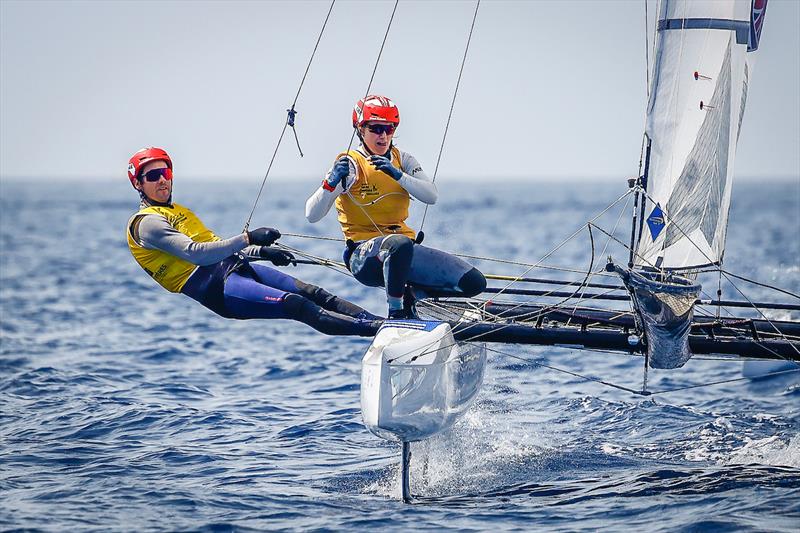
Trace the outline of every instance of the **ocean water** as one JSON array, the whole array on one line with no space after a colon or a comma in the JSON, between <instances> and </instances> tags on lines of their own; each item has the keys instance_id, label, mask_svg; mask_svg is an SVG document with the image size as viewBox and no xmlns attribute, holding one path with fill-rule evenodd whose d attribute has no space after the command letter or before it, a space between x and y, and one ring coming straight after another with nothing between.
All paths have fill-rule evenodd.
<instances>
[{"instance_id":1,"label":"ocean water","mask_svg":"<svg viewBox=\"0 0 800 533\"><path fill-rule=\"evenodd\" d=\"M360 360L369 343L367 339L326 337L301 324L285 321L232 321L219 318L189 299L162 291L132 260L124 239L125 223L138 201L123 179L113 183L0 182L0 529L62 531L334 529L497 530L797 531L800 524L800 376L793 374L757 381L737 381L644 398L523 361L530 360L637 389L642 383L642 360L638 357L546 347L493 346L483 388L470 412L448 432L412 447L412 505L398 502L399 447L370 435L361 422L359 402ZM624 192L622 184L524 184L440 183L441 203L427 213L426 243L449 251L533 263ZM800 293L800 180L737 184L733 199L726 262L728 270ZM177 181L174 199L193 208L216 233L227 236L242 230L258 184ZM334 216L310 226L303 217L303 201L316 184L269 183L253 222L291 233L338 237ZM680 370L649 372L650 390L657 391L741 377L741 363L697 358ZM381 291L364 287L329 268L302 266L286 270L380 313L385 311ZM590 269L591 242L585 230L546 260L550 264ZM285 236L286 244L326 257L339 258L338 243ZM609 211L597 222L627 242L630 209ZM595 271L610 253L623 264L626 253L595 231ZM476 263L487 273L521 273L525 267L479 259ZM752 299L777 300L766 288L736 283ZM533 270L528 275L582 277L579 273ZM723 298L739 299L735 288L723 283ZM411 219L419 225L421 210L416 205ZM703 282L713 296L715 278Z\"/></svg>"}]
</instances>

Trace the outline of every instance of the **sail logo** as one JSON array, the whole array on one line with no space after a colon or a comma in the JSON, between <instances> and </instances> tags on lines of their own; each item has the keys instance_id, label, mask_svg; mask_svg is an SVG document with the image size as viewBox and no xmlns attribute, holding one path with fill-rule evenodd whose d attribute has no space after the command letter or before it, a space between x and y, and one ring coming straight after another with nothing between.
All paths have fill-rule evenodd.
<instances>
[{"instance_id":1,"label":"sail logo","mask_svg":"<svg viewBox=\"0 0 800 533\"><path fill-rule=\"evenodd\" d=\"M753 0L752 5L750 27L750 36L748 46L748 52L757 50L763 25L767 4L767 0Z\"/></svg>"},{"instance_id":2,"label":"sail logo","mask_svg":"<svg viewBox=\"0 0 800 533\"><path fill-rule=\"evenodd\" d=\"M655 241L665 226L665 220L663 212L659 204L658 203L646 220L651 234L652 240Z\"/></svg>"}]
</instances>

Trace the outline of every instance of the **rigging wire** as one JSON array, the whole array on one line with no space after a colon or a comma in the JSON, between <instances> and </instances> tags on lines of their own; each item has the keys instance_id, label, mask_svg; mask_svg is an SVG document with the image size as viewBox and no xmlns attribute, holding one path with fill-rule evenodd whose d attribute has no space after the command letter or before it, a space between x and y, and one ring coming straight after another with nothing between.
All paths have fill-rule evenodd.
<instances>
[{"instance_id":1,"label":"rigging wire","mask_svg":"<svg viewBox=\"0 0 800 533\"><path fill-rule=\"evenodd\" d=\"M613 235L618 227L622 218L630 203L630 197L628 199L623 207L620 211L614 226L610 233ZM606 252L611 241L611 239L607 238L603 248L599 255L602 257ZM577 310L578 306L587 299L582 297L576 301L573 309L573 313ZM592 273L585 281L585 286L589 283L594 273ZM594 240L592 238L592 247L594 248ZM592 248L592 257L594 257L594 250ZM567 325L569 325L571 321L567 320ZM591 226L588 227L591 234Z\"/></svg>"},{"instance_id":2,"label":"rigging wire","mask_svg":"<svg viewBox=\"0 0 800 533\"><path fill-rule=\"evenodd\" d=\"M788 343L794 351L800 355L800 350L791 339L776 326L752 301L745 296L742 292L731 280L726 278L727 280L745 299L758 314L774 329L777 336ZM754 344L771 353L780 359L789 360L788 358L779 354L759 341L754 339ZM605 230L591 223L601 232L608 234ZM626 245L614 237L611 237L624 246ZM730 315L733 316L731 312L725 308L726 312ZM679 225L675 224L677 228L683 232ZM704 291L700 291L705 295L710 296Z\"/></svg>"},{"instance_id":3,"label":"rigging wire","mask_svg":"<svg viewBox=\"0 0 800 533\"><path fill-rule=\"evenodd\" d=\"M458 257L485 261L502 264L508 264L517 266L534 267L545 270L550 270L581 274L586 274L585 270L546 264L547 263L533 263L495 258L493 257L447 252ZM344 243L346 239L335 237L282 232L283 237L291 237L303 239L318 240ZM517 282L524 282L529 280L523 276L501 275L496 275L498 280L506 281L513 280ZM593 276L602 276L616 278L616 274L607 273L603 269L593 272ZM617 290L624 290L624 287L616 287ZM560 280L554 280L560 283Z\"/></svg>"},{"instance_id":4,"label":"rigging wire","mask_svg":"<svg viewBox=\"0 0 800 533\"><path fill-rule=\"evenodd\" d=\"M649 25L648 4L648 0L644 0L645 22L645 41L646 63L646 94L648 102L650 97L650 71L649 48ZM640 165L641 167L641 160Z\"/></svg>"},{"instance_id":5,"label":"rigging wire","mask_svg":"<svg viewBox=\"0 0 800 533\"><path fill-rule=\"evenodd\" d=\"M279 242L275 242L272 246L288 251L295 255L308 258L310 260L305 264L311 264L317 266L323 266L352 278L352 274L346 268L344 264L333 260L311 254L305 251L297 249Z\"/></svg>"},{"instance_id":6,"label":"rigging wire","mask_svg":"<svg viewBox=\"0 0 800 533\"><path fill-rule=\"evenodd\" d=\"M726 270L721 270L722 273L726 275L740 280L749 283L776 291L798 299L800 299L800 295L777 287L761 283L751 279L741 276L732 273Z\"/></svg>"},{"instance_id":7,"label":"rigging wire","mask_svg":"<svg viewBox=\"0 0 800 533\"><path fill-rule=\"evenodd\" d=\"M283 138L287 127L292 127L299 148L299 143L294 126L296 112L295 107L301 91L304 84L320 42L328 22L336 0L332 0L327 14L318 37L295 96L290 109L287 110L288 116L282 129L257 195L252 209L244 226L244 231L247 231L259 201ZM300 151L301 158L303 156L302 151Z\"/></svg>"},{"instance_id":8,"label":"rigging wire","mask_svg":"<svg viewBox=\"0 0 800 533\"><path fill-rule=\"evenodd\" d=\"M589 279L585 277L584 281L578 289L569 297L562 301L534 312L540 316L546 313L572 298L580 291L584 284ZM771 324L776 331L778 336L791 344L792 348L796 351L798 351L787 335L782 333L774 324L761 313L764 318ZM593 226L624 246L626 245L614 237L613 234L607 232L592 222L587 223L589 230L591 239L591 227ZM755 344L759 346L763 349L782 359L789 360L789 359L780 355L757 340L754 340ZM475 335L462 341L463 342L474 342L490 332L486 332L484 333ZM502 318L503 314L514 310L524 305L523 302L500 313L496 318ZM425 347L422 353L418 354L415 358L432 352L429 348L433 346L434 342L430 345ZM462 331L468 330L471 327L476 326L479 322L473 324L462 329ZM594 241L592 237L592 262L594 259ZM514 323L510 323L500 327L500 331L506 327L509 327ZM749 299L748 301L755 308L754 304ZM739 291L745 299L747 299L745 295ZM574 235L567 239L570 240ZM589 274L591 271L591 267L590 265ZM731 282L732 286L737 287ZM646 392L643 388L642 392ZM501 292L497 294L502 294L502 290Z\"/></svg>"},{"instance_id":9,"label":"rigging wire","mask_svg":"<svg viewBox=\"0 0 800 533\"><path fill-rule=\"evenodd\" d=\"M768 322L770 326L774 329L778 336L787 341L794 351L800 356L800 350L795 343L788 339L788 338L755 304L726 276L728 275L722 274L731 285L756 311L762 318ZM780 356L782 359L789 360L787 357Z\"/></svg>"},{"instance_id":10,"label":"rigging wire","mask_svg":"<svg viewBox=\"0 0 800 533\"><path fill-rule=\"evenodd\" d=\"M582 282L574 292L560 301L533 312L537 318L544 315L557 308L571 299L575 298L584 287L591 275L595 257L595 253L594 238L591 229L593 222L588 222L587 227L591 243L591 249L592 253L589 267ZM495 333L503 330L516 324L514 322L510 322L493 331L487 331L483 333L479 333L459 342L473 342L491 333ZM440 349L441 347L433 348L439 340L434 340L422 348L422 352L416 355L412 360ZM497 314L494 318L503 318L503 315L512 312L526 304L522 302ZM616 203L630 194L629 190L613 203L596 216L591 220L596 220ZM548 254L549 255L556 252L559 248L571 240L583 228L581 227L574 233ZM460 329L462 333L479 325L482 321L477 321ZM516 280L512 280L509 284L498 292L497 295L502 295ZM398 355L395 359L402 357L417 350L413 349L405 353ZM457 345L459 341L455 341L450 346ZM550 293L555 292L555 289L549 292ZM547 296L547 292L543 296Z\"/></svg>"},{"instance_id":11,"label":"rigging wire","mask_svg":"<svg viewBox=\"0 0 800 533\"><path fill-rule=\"evenodd\" d=\"M755 378L745 377L735 378L693 385L655 391L650 392L651 395L663 394L692 389L708 387L728 383L743 381L750 381L754 379L759 379L789 373L800 372L800 365L796 368L783 370L766 373Z\"/></svg>"},{"instance_id":12,"label":"rigging wire","mask_svg":"<svg viewBox=\"0 0 800 533\"><path fill-rule=\"evenodd\" d=\"M509 288L517 281L515 280L525 276L529 272L549 257L554 254L580 233L583 229L585 225L582 225L557 246L544 255L537 263L533 264L519 276L513 280L510 281L498 294L502 294L504 290ZM588 221L587 225L591 224L599 218L623 199L629 196L631 192L628 190L589 221Z\"/></svg>"},{"instance_id":13,"label":"rigging wire","mask_svg":"<svg viewBox=\"0 0 800 533\"><path fill-rule=\"evenodd\" d=\"M640 396L648 396L664 394L692 389L709 387L722 384L743 381L753 379L751 378L743 377L704 383L655 391L637 390L603 380L599 378L582 374L550 365L541 362L492 348L486 346L486 350L515 359L519 360L532 365L545 368L593 382ZM800 367L796 368L771 372L764 374L758 378L761 378L796 372L800 372Z\"/></svg>"},{"instance_id":14,"label":"rigging wire","mask_svg":"<svg viewBox=\"0 0 800 533\"><path fill-rule=\"evenodd\" d=\"M614 240L626 248L628 246L626 245L614 237L613 236L613 229L611 233L604 230L598 226L593 224L595 228L609 236L609 238ZM333 238L329 237L311 236L301 235L295 234L291 234L291 235L299 237L319 239L326 240L337 241L341 241L341 239ZM760 343L756 343L760 346L769 352L775 354L775 352ZM777 334L785 340L789 340L788 336L778 331ZM325 261L330 261L322 258L317 258L315 259L321 263L319 264L324 264ZM447 310L448 308L441 304L441 301L438 305L440 310ZM539 310L538 315L548 311L546 307L545 309ZM349 273L342 270L338 270L342 274L349 275ZM581 273L586 274L586 272L572 269L572 271ZM516 307L524 306L525 304L524 302L520 302ZM532 266L536 266L536 264L522 263L525 265ZM556 308L558 304L550 305L549 308ZM730 311L726 308L725 310L727 314L731 315ZM503 279L520 279L518 278L514 278L506 277ZM332 262L328 262L327 266L331 266ZM340 269L342 266L341 264L336 264ZM481 258L483 259L492 260L492 258ZM496 301L496 295L492 299ZM534 313L533 317L537 313L535 311ZM493 317L495 320L499 317ZM496 260L499 261L508 262L501 260ZM543 267L543 264L538 266ZM309 255L308 255L310 257L314 257ZM582 301L586 300L584 298ZM575 294L577 294L578 290ZM506 310L506 312L508 311L510 310ZM563 269L566 270L568 269ZM747 280L750 281L752 280ZM771 286L766 286L769 287ZM751 304L752 306L752 301Z\"/></svg>"},{"instance_id":15,"label":"rigging wire","mask_svg":"<svg viewBox=\"0 0 800 533\"><path fill-rule=\"evenodd\" d=\"M594 260L594 253L593 236L591 232L591 227L594 221L598 219L623 199L628 197L631 193L630 189L596 215L586 224L589 229L589 233L592 244L592 260L588 272L582 272L586 276L577 290L569 297L557 303L559 305L573 297L580 291L590 275ZM583 225L574 232L557 246L542 257L539 262L543 261L548 257L552 255L569 242L583 230ZM519 276L511 281L496 294L501 295L513 285L519 279L523 277L539 264L538 263L531 266ZM470 341L488 334L488 332L464 340ZM503 312L510 312L525 304L520 304ZM465 327L460 331L465 331L477 325L477 323ZM423 350L428 349L436 343L436 340L425 347ZM500 328L501 330L513 324L508 324ZM552 304L548 309L549 310L556 308Z\"/></svg>"},{"instance_id":16,"label":"rigging wire","mask_svg":"<svg viewBox=\"0 0 800 533\"><path fill-rule=\"evenodd\" d=\"M458 76L454 91L448 116L434 172L431 183L435 183L439 168L440 163L444 148L447 135L452 117L457 95L466 61L469 48L481 0L477 0L473 17ZM429 205L426 203L421 223L418 231L422 233Z\"/></svg>"},{"instance_id":17,"label":"rigging wire","mask_svg":"<svg viewBox=\"0 0 800 533\"><path fill-rule=\"evenodd\" d=\"M648 396L650 393L633 389L606 381L592 376L585 375L530 359L489 347L484 347L489 351L515 359L519 360L532 365L550 369L562 373L588 381L594 382L606 386L617 389L637 395L641 395Z\"/></svg>"},{"instance_id":18,"label":"rigging wire","mask_svg":"<svg viewBox=\"0 0 800 533\"><path fill-rule=\"evenodd\" d=\"M396 0L378 53L373 69L363 100L370 94L371 87L381 59L395 15L400 0ZM350 198L352 202L360 208L363 213L370 221L382 237L385 234L360 202L359 203L349 189L345 192ZM349 154L353 144L358 129L354 127L345 154Z\"/></svg>"}]
</instances>

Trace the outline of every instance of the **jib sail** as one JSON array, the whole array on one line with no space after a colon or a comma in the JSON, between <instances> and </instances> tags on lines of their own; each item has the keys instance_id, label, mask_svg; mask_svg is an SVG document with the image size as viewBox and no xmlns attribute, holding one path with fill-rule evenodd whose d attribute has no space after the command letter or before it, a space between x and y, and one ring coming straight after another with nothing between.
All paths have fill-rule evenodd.
<instances>
[{"instance_id":1,"label":"jib sail","mask_svg":"<svg viewBox=\"0 0 800 533\"><path fill-rule=\"evenodd\" d=\"M766 0L741 0L727 1L709 0L667 1L662 2L657 24L655 55L647 113L646 132L650 142L650 156L645 217L637 248L636 263L638 267L657 267L669 269L687 269L721 262L724 253L727 221L731 194L735 151L745 107L753 51L757 49L766 8Z\"/></svg>"}]
</instances>

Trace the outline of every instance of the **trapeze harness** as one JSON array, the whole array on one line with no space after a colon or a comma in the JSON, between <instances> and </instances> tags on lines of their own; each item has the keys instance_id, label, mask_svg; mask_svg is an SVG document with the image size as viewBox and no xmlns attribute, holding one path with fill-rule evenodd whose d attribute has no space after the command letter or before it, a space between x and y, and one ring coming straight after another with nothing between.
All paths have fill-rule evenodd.
<instances>
[{"instance_id":1,"label":"trapeze harness","mask_svg":"<svg viewBox=\"0 0 800 533\"><path fill-rule=\"evenodd\" d=\"M233 255L211 265L197 266L160 249L146 248L139 238L138 227L142 217L148 215L161 215L174 228L196 242L209 242L221 240L189 209L178 204L144 206L129 221L127 235L128 246L135 260L152 278L168 291L183 293L223 317L237 319L263 318L261 319L288 318L301 321L326 334L373 336L376 331L375 317L363 309L331 294L321 288L304 282L270 267L251 263L241 254Z\"/></svg>"},{"instance_id":2,"label":"trapeze harness","mask_svg":"<svg viewBox=\"0 0 800 533\"><path fill-rule=\"evenodd\" d=\"M431 296L475 296L486 288L486 280L478 270L459 258L438 250L414 243L415 232L405 222L409 214L410 195L396 180L371 164L365 151L359 149L340 154L337 160L346 155L356 165L356 177L348 192L337 196L335 203L341 228L349 244L343 254L344 261L355 278L366 286L386 287L388 297L402 297L407 283ZM400 151L394 145L386 155L394 166L402 171Z\"/></svg>"}]
</instances>

